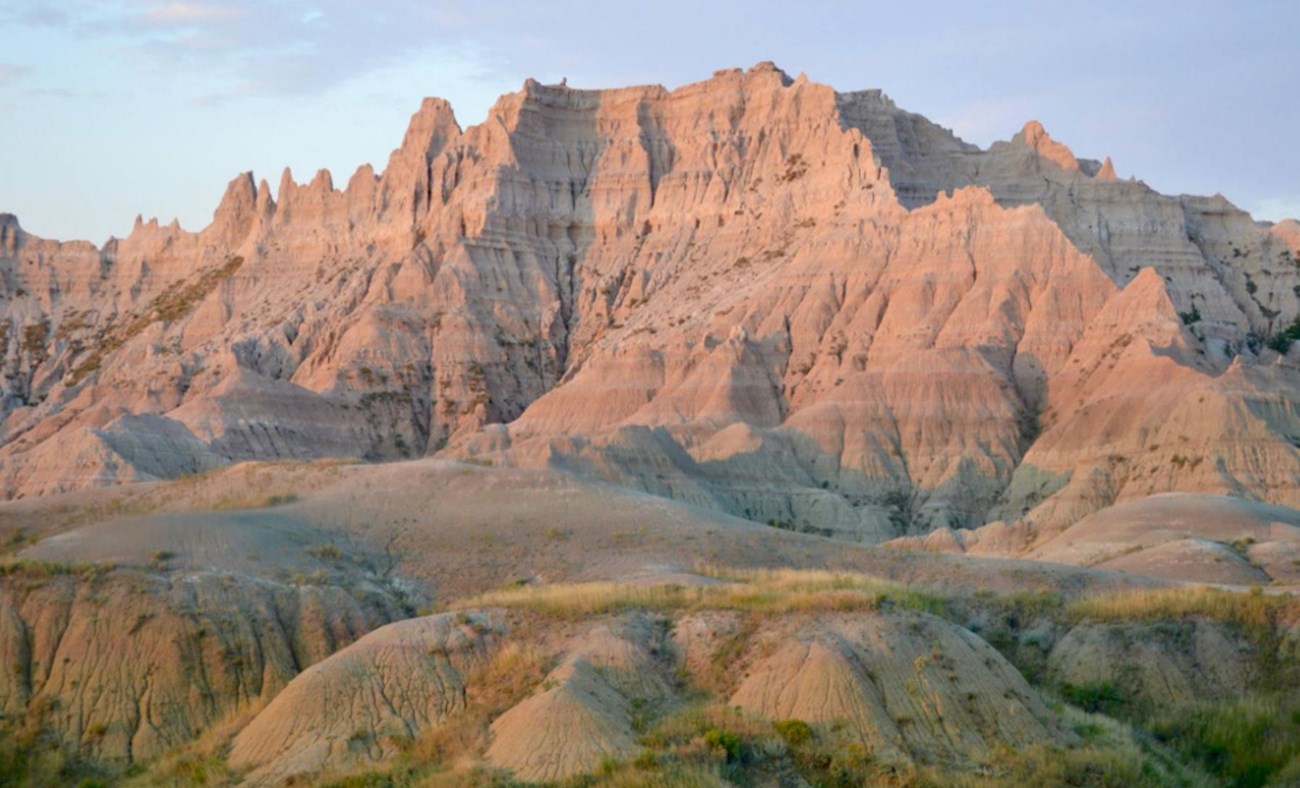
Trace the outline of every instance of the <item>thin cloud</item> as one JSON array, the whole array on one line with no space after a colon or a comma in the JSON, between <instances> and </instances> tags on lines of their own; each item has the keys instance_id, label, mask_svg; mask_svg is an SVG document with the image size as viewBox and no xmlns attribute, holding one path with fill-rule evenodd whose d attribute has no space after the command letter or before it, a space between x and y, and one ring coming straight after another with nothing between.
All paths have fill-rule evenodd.
<instances>
[{"instance_id":1,"label":"thin cloud","mask_svg":"<svg viewBox=\"0 0 1300 788\"><path fill-rule=\"evenodd\" d=\"M536 59L541 52L549 63L606 62L614 42L588 36L575 29L571 21L592 14L617 15L614 10L576 0L539 4L514 0L491 2L401 0L364 4L349 0L122 0L66 0L56 14L34 0L16 0L0 13L0 23L59 29L85 39L114 40L123 59L136 62L152 74L200 74L208 93L189 97L190 104L209 105L246 97L281 97L319 95L348 82L431 55L451 60L471 51L492 53L490 58L464 64L492 77L515 72L519 63Z\"/></svg>"},{"instance_id":2,"label":"thin cloud","mask_svg":"<svg viewBox=\"0 0 1300 788\"><path fill-rule=\"evenodd\" d=\"M267 3L250 0L228 0L224 2L149 2L124 10L116 22L120 31L138 40L138 49L157 66L201 70L208 75L222 75L230 88L220 94L201 97L198 102L210 104L242 96L285 96L319 94L347 81L400 62L420 52L454 44L451 33L467 22L456 9L432 9L411 0L375 7L342 0L321 0L314 2Z\"/></svg>"},{"instance_id":3,"label":"thin cloud","mask_svg":"<svg viewBox=\"0 0 1300 788\"><path fill-rule=\"evenodd\" d=\"M146 9L140 17L147 23L164 27L198 25L208 24L236 19L244 14L245 10L229 4L190 2L170 2Z\"/></svg>"},{"instance_id":4,"label":"thin cloud","mask_svg":"<svg viewBox=\"0 0 1300 788\"><path fill-rule=\"evenodd\" d=\"M590 13L613 13L575 0L559 0L544 7L519 0L495 2L401 0L364 4L349 0L104 0L65 0L58 12L49 12L44 3L16 0L0 12L0 23L59 29L82 38L114 40L123 58L136 61L152 73L192 73L201 75L205 85L224 84L215 94L191 97L191 103L210 104L248 96L284 97L322 94L340 85L431 54L451 59L471 50L492 52L490 60L466 64L494 76L514 71L517 63L543 52L551 63L565 56L601 61L611 43L576 35L571 21Z\"/></svg>"},{"instance_id":5,"label":"thin cloud","mask_svg":"<svg viewBox=\"0 0 1300 788\"><path fill-rule=\"evenodd\" d=\"M68 27L70 23L70 16L66 11L52 7L48 3L28 2L19 2L7 9L0 9L0 20L7 24L20 24L25 26L55 28Z\"/></svg>"},{"instance_id":6,"label":"thin cloud","mask_svg":"<svg viewBox=\"0 0 1300 788\"><path fill-rule=\"evenodd\" d=\"M5 89L17 83L27 77L31 72L30 68L21 64L7 63L0 63L0 89Z\"/></svg>"}]
</instances>

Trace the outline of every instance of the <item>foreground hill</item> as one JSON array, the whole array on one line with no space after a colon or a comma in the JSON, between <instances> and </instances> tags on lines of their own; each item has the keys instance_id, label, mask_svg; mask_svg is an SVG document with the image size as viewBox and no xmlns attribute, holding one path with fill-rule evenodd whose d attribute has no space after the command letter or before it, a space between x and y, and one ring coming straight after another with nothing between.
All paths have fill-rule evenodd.
<instances>
[{"instance_id":1,"label":"foreground hill","mask_svg":"<svg viewBox=\"0 0 1300 788\"><path fill-rule=\"evenodd\" d=\"M981 774L974 784L1195 785L1229 782L1246 773L1288 780L1300 773L1300 705L1295 695L1300 608L1290 594L1184 588L1155 577L1052 563L895 550L773 528L586 478L546 471L497 469L433 459L387 464L247 464L176 482L123 486L0 504L0 538L11 554L0 564L0 657L0 776L9 784L74 784L85 777L126 785L507 785L519 781L594 785L862 784L946 785Z\"/></svg>"},{"instance_id":2,"label":"foreground hill","mask_svg":"<svg viewBox=\"0 0 1300 788\"><path fill-rule=\"evenodd\" d=\"M232 181L211 225L196 234L150 222L100 248L33 238L6 216L0 234L0 492L13 498L194 473L245 460L339 456L387 459L441 452L509 465L574 469L742 517L866 541L1003 520L1054 529L1115 503L1175 489L1297 506L1298 375L1284 328L1300 313L1299 247L1292 223L1263 228L1221 198L1164 197L1139 182L1117 179L1113 165L1078 158L1035 123L985 152L873 91L842 93L763 64L676 89L577 90L532 82L496 103L485 123L461 130L445 101L426 100L381 175L363 166L340 191L326 171L300 185L286 172L276 193L247 173Z\"/></svg>"}]
</instances>

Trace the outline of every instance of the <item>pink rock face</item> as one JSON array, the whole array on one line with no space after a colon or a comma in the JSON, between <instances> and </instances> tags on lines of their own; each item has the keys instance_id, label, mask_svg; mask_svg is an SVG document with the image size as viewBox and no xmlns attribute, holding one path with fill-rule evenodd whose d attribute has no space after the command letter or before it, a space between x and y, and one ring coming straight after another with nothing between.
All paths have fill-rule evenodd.
<instances>
[{"instance_id":1,"label":"pink rock face","mask_svg":"<svg viewBox=\"0 0 1300 788\"><path fill-rule=\"evenodd\" d=\"M1280 240L1291 253L1300 260L1300 221L1289 219L1274 225L1270 231L1272 236Z\"/></svg>"},{"instance_id":2,"label":"pink rock face","mask_svg":"<svg viewBox=\"0 0 1300 788\"><path fill-rule=\"evenodd\" d=\"M340 191L324 170L302 185L286 170L275 193L248 173L233 179L208 228L196 233L150 221L101 248L29 237L11 216L0 217L0 495L15 497L190 473L241 459L346 455L380 459L435 453L577 469L761 521L867 539L1026 517L1058 524L1121 498L1163 490L1228 491L1295 506L1296 369L1259 341L1300 313L1296 246L1285 223L1266 231L1221 198L1166 197L1072 153L1033 121L1011 140L981 151L874 91L842 93L762 64L670 91L654 86L589 91L529 82L497 102L484 123L462 130L445 101L426 99L381 174L363 165ZM1203 459L1174 466L1166 455L1173 444ZM1172 443L1152 450L1152 434L1176 429Z\"/></svg>"},{"instance_id":3,"label":"pink rock face","mask_svg":"<svg viewBox=\"0 0 1300 788\"><path fill-rule=\"evenodd\" d=\"M1066 171L1076 171L1080 168L1078 161L1068 147L1051 138L1040 122L1032 120L1026 123L1020 134L1015 137L1013 141L1018 141L1033 150L1036 155Z\"/></svg>"}]
</instances>

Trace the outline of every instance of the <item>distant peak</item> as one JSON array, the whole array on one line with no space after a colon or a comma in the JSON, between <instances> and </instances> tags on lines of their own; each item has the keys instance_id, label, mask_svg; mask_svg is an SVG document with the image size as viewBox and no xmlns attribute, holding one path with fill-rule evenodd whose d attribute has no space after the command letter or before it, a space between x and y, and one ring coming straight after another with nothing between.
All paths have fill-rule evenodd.
<instances>
[{"instance_id":1,"label":"distant peak","mask_svg":"<svg viewBox=\"0 0 1300 788\"><path fill-rule=\"evenodd\" d=\"M218 214L224 210L238 210L245 206L254 204L256 197L256 185L251 171L246 171L236 176L229 182L224 195L218 208Z\"/></svg>"},{"instance_id":2,"label":"distant peak","mask_svg":"<svg viewBox=\"0 0 1300 788\"><path fill-rule=\"evenodd\" d=\"M447 100L437 97L425 97L417 111L413 114L408 125L408 138L413 134L423 137L427 137L436 133L447 135L461 132L460 127L451 104Z\"/></svg>"},{"instance_id":3,"label":"distant peak","mask_svg":"<svg viewBox=\"0 0 1300 788\"><path fill-rule=\"evenodd\" d=\"M428 114L444 112L451 110L451 105L447 100L437 97L429 96L422 99L421 104L417 112L419 113Z\"/></svg>"},{"instance_id":4,"label":"distant peak","mask_svg":"<svg viewBox=\"0 0 1300 788\"><path fill-rule=\"evenodd\" d=\"M1099 181L1104 181L1108 182L1117 180L1116 172L1111 158L1107 155L1101 168L1096 174L1095 179Z\"/></svg>"},{"instance_id":5,"label":"distant peak","mask_svg":"<svg viewBox=\"0 0 1300 788\"><path fill-rule=\"evenodd\" d=\"M782 84L788 86L794 83L792 78L782 69L776 65L773 61L766 60L759 62L748 70L748 74L762 74L769 73L779 75Z\"/></svg>"},{"instance_id":6,"label":"distant peak","mask_svg":"<svg viewBox=\"0 0 1300 788\"><path fill-rule=\"evenodd\" d=\"M1079 170L1079 163L1071 150L1065 145L1053 139L1039 120L1030 119L1012 140L1033 149L1039 157L1052 162L1066 170L1075 171Z\"/></svg>"},{"instance_id":7,"label":"distant peak","mask_svg":"<svg viewBox=\"0 0 1300 788\"><path fill-rule=\"evenodd\" d=\"M273 202L269 182L264 178L258 182L256 201L260 205L264 205Z\"/></svg>"},{"instance_id":8,"label":"distant peak","mask_svg":"<svg viewBox=\"0 0 1300 788\"><path fill-rule=\"evenodd\" d=\"M1035 119L1030 119L1024 125L1020 133L1025 144L1035 148L1042 139L1052 139L1041 122Z\"/></svg>"},{"instance_id":9,"label":"distant peak","mask_svg":"<svg viewBox=\"0 0 1300 788\"><path fill-rule=\"evenodd\" d=\"M232 245L243 239L248 231L257 207L257 187L252 172L243 172L231 180L221 201L214 213L212 223L203 231L213 237L223 239L223 243ZM144 228L150 230L157 230L157 220L153 219Z\"/></svg>"},{"instance_id":10,"label":"distant peak","mask_svg":"<svg viewBox=\"0 0 1300 788\"><path fill-rule=\"evenodd\" d=\"M291 167L286 166L282 172L279 187L277 191L277 199L283 201L287 195L295 189L296 185L292 172Z\"/></svg>"},{"instance_id":11,"label":"distant peak","mask_svg":"<svg viewBox=\"0 0 1300 788\"><path fill-rule=\"evenodd\" d=\"M308 187L320 191L326 192L333 191L333 185L332 174L328 168L321 168L316 173ZM251 176L249 181L251 185Z\"/></svg>"}]
</instances>

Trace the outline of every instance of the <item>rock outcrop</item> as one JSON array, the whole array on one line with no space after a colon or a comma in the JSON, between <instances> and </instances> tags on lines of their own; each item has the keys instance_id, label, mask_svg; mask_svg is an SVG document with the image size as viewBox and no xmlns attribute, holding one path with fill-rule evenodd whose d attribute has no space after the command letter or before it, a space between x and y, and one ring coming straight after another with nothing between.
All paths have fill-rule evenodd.
<instances>
[{"instance_id":1,"label":"rock outcrop","mask_svg":"<svg viewBox=\"0 0 1300 788\"><path fill-rule=\"evenodd\" d=\"M1242 697L1259 680L1256 648L1226 627L1209 622L1192 620L1158 626L1125 624L1079 626L1067 633L1054 647L1048 657L1049 677L1058 684L1079 687L1114 686L1120 699L1171 708L1198 698L1204 701Z\"/></svg>"},{"instance_id":2,"label":"rock outcrop","mask_svg":"<svg viewBox=\"0 0 1300 788\"><path fill-rule=\"evenodd\" d=\"M299 671L377 626L408 614L399 601L377 590L350 592L342 586L280 583L232 574L110 569L97 564L59 565L32 561L8 567L0 585L0 654L8 667L0 678L0 709L7 725L18 724L38 741L108 763L142 762L159 756L228 717L276 697Z\"/></svg>"},{"instance_id":3,"label":"rock outcrop","mask_svg":"<svg viewBox=\"0 0 1300 788\"><path fill-rule=\"evenodd\" d=\"M335 769L381 762L397 755L399 745L465 707L465 676L484 659L495 637L485 617L457 619L444 615L397 622L380 628L298 675L235 738L228 762L236 769L250 769L245 778L255 784L279 784L292 775L317 773L326 765Z\"/></svg>"},{"instance_id":4,"label":"rock outcrop","mask_svg":"<svg viewBox=\"0 0 1300 788\"><path fill-rule=\"evenodd\" d=\"M537 620L502 617L501 612L470 612L404 621L380 629L299 675L236 736L229 762L253 785L279 784L287 779L318 778L392 760L398 743L442 726L466 725L460 713L483 675L475 670L507 644L548 652L555 665L531 692L491 721L483 762L527 782L555 782L598 771L603 761L626 761L639 751L637 718L670 716L684 707L679 684L696 679L689 656L668 647L663 635L668 621L636 613L555 630L541 639ZM885 768L905 768L914 763L961 769L984 761L998 748L1075 742L1036 693L1004 658L976 636L940 619L918 614L883 613L865 616L785 617L765 623L741 649L723 656L739 684L725 705L758 720L802 720L848 746L860 748Z\"/></svg>"},{"instance_id":5,"label":"rock outcrop","mask_svg":"<svg viewBox=\"0 0 1300 788\"><path fill-rule=\"evenodd\" d=\"M1211 492L1299 507L1300 374L1277 333L1300 313L1295 223L1260 226L1221 197L1169 197L1116 175L1114 164L1078 158L1037 123L983 151L873 91L842 93L762 63L670 91L654 86L589 91L529 82L497 102L484 123L461 130L445 101L425 100L381 174L364 165L339 189L327 171L300 185L286 170L276 191L247 173L232 180L208 228L196 233L142 219L130 236L98 248L31 237L7 214L0 224L0 495L13 498L198 472L241 460L341 456L388 459L439 452L503 464L575 469L761 522L867 541L1001 522L1056 529L1111 504L1169 490Z\"/></svg>"},{"instance_id":6,"label":"rock outcrop","mask_svg":"<svg viewBox=\"0 0 1300 788\"><path fill-rule=\"evenodd\" d=\"M1036 693L992 647L969 632L930 616L828 617L818 625L766 633L774 653L753 663L729 702L773 720L793 719L843 726L879 760L900 765L912 762L958 765L976 762L999 746L1021 747L1069 739Z\"/></svg>"}]
</instances>

